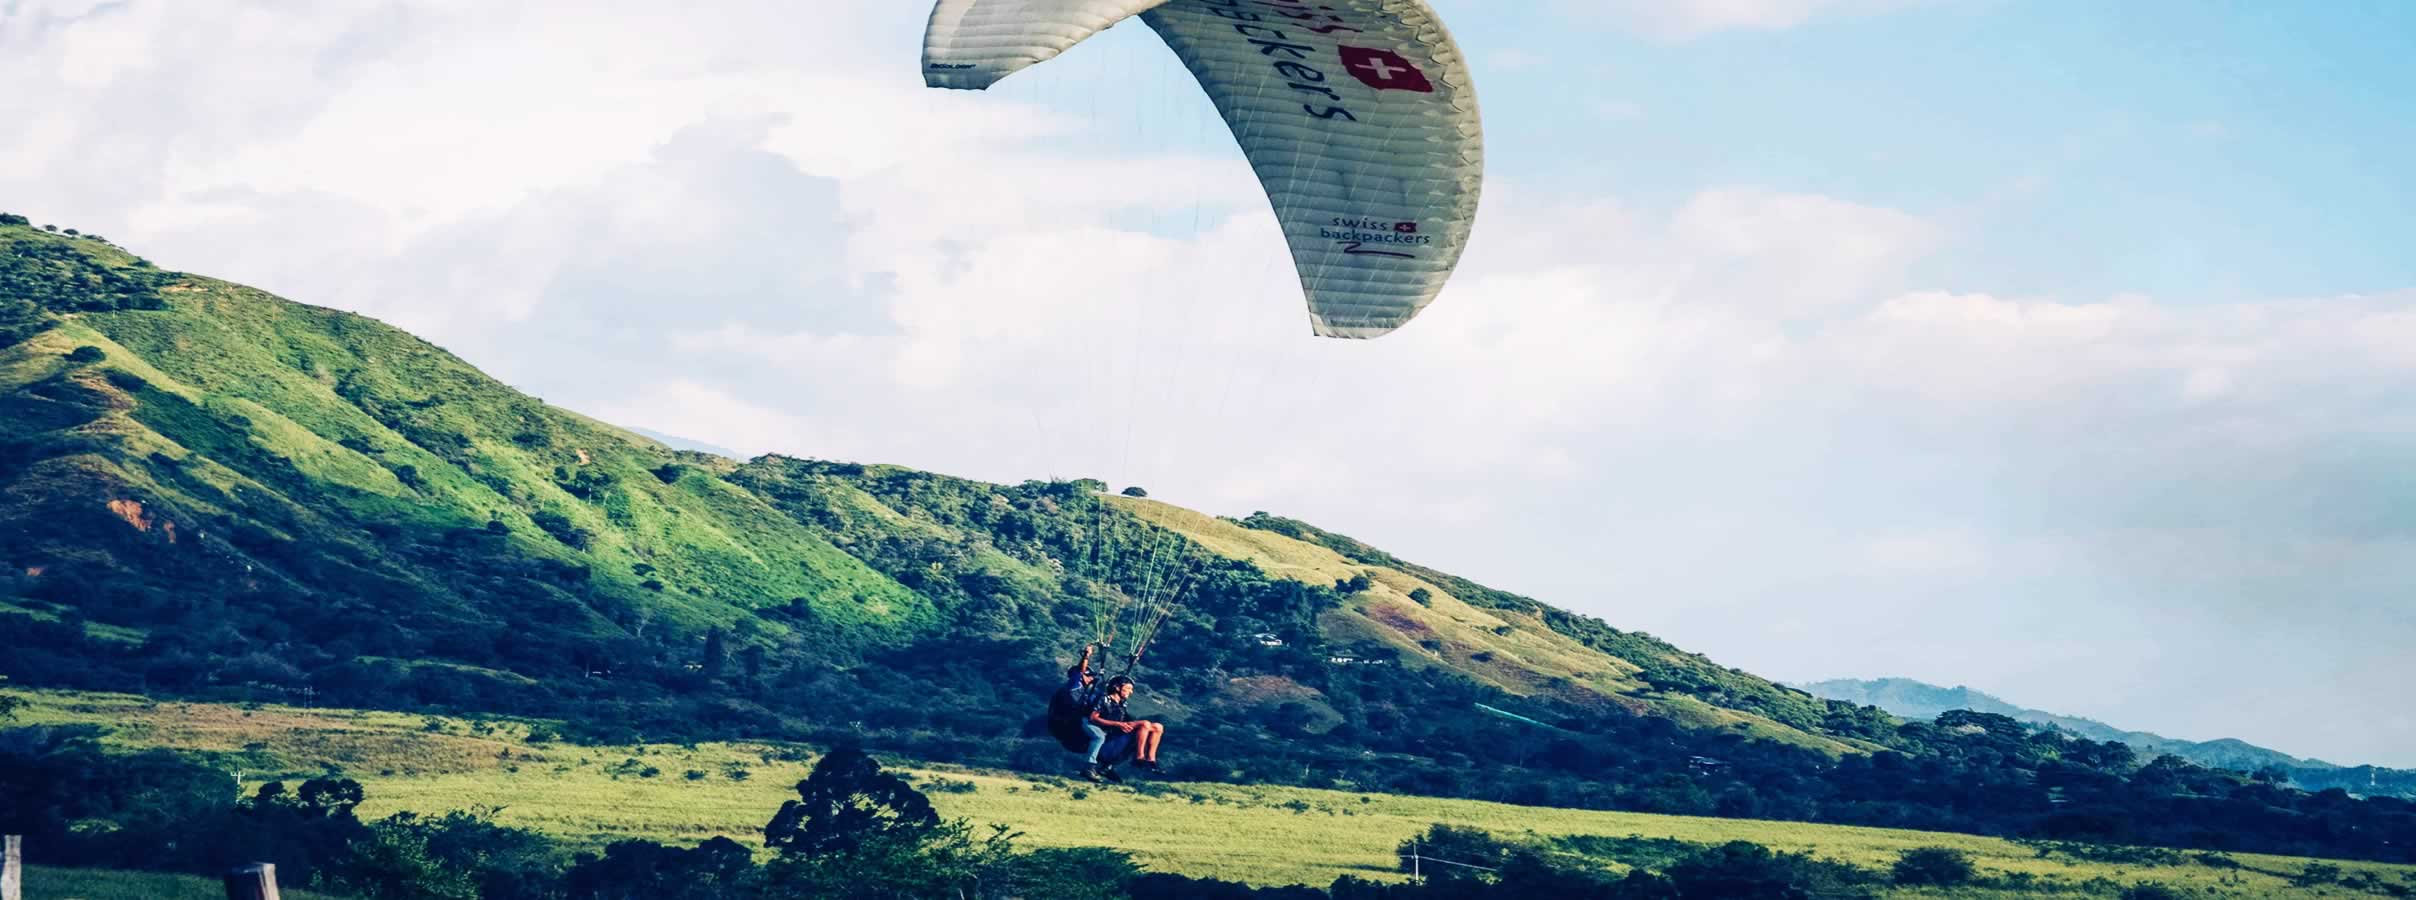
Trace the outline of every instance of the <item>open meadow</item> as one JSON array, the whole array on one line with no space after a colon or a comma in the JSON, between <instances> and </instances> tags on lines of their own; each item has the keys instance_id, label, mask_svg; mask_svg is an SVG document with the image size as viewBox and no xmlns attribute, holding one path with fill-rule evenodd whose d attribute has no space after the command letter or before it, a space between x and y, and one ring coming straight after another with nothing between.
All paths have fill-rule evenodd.
<instances>
[{"instance_id":1,"label":"open meadow","mask_svg":"<svg viewBox=\"0 0 2416 900\"><path fill-rule=\"evenodd\" d=\"M1437 822L1478 828L1620 869L1617 847L1670 840L1706 845L1738 839L1882 871L1907 849L1945 846L1970 853L1984 877L2025 880L2037 889L2108 895L2142 881L2194 888L2213 896L2365 896L2345 886L2293 887L2314 860L2250 854L2140 853L2042 853L2035 845L1979 836L1831 825L1525 807L1486 802L1266 786L1140 782L1107 789L1068 779L901 764L945 815L1012 827L1031 846L1117 846L1151 869L1264 884L1328 884L1340 875L1394 879L1394 848ZM751 843L814 760L806 748L783 744L731 743L577 746L549 739L546 723L259 705L159 702L126 695L20 691L30 702L19 724L94 724L110 728L108 742L125 748L162 747L206 753L237 772L246 785L340 771L367 787L364 819L401 811L467 810L592 847L628 837L687 844L720 834ZM2341 875L2416 889L2416 867L2339 861ZM1902 896L1990 896L1988 891L1966 888L1950 894L1903 892Z\"/></svg>"},{"instance_id":2,"label":"open meadow","mask_svg":"<svg viewBox=\"0 0 2416 900\"><path fill-rule=\"evenodd\" d=\"M24 893L25 900L219 900L226 895L220 881L199 876L95 869L29 866L25 872ZM339 900L328 895L280 886L282 900Z\"/></svg>"}]
</instances>

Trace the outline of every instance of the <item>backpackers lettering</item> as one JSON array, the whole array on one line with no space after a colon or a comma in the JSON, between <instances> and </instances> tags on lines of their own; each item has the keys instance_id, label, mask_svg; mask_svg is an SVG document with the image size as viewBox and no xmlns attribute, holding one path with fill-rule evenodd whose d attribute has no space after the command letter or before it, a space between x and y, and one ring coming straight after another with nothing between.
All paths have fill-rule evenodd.
<instances>
[{"instance_id":1,"label":"backpackers lettering","mask_svg":"<svg viewBox=\"0 0 2416 900\"><path fill-rule=\"evenodd\" d=\"M1322 120L1360 121L1331 84L1327 71L1310 63L1330 59L1317 45L1301 43L1309 35L1330 35L1338 33L1363 33L1329 7L1285 0L1200 0L1210 14L1233 21L1233 29L1270 61L1289 89L1309 96L1300 106L1305 115Z\"/></svg>"}]
</instances>

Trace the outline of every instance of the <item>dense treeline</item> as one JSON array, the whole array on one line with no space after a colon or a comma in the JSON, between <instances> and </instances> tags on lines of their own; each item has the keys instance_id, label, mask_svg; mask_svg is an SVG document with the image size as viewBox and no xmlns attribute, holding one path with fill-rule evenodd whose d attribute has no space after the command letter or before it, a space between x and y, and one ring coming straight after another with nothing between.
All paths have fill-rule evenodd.
<instances>
[{"instance_id":1,"label":"dense treeline","mask_svg":"<svg viewBox=\"0 0 2416 900\"><path fill-rule=\"evenodd\" d=\"M1561 806L1818 821L2398 860L2416 859L2416 804L2292 790L2248 776L2134 758L2121 746L2032 734L1991 717L1903 724L1870 708L1815 700L1631 632L1395 559L1354 540L1264 514L1239 523L1315 541L1363 564L1389 566L1634 663L1655 695L1745 710L1801 731L1893 751L1845 758L1598 704L1514 696L1439 664L1330 665L1336 651L1387 661L1388 649L1329 645L1320 620L1365 583L1303 584L1212 553L1114 506L1096 481L985 484L898 468L767 457L742 465L632 443L504 388L390 328L324 311L304 315L237 362L176 356L182 310L152 310L168 277L46 238L13 241L7 264L35 332L64 312L149 354L147 369L94 347L62 347L11 371L30 378L0 397L0 640L0 674L24 684L225 699L280 699L388 709L499 713L560 719L567 736L616 742L737 737L862 743L938 761L1064 772L1068 760L1032 722L1072 649L1115 622L1127 644L1155 603L1180 592L1141 670L1144 714L1171 713L1166 762L1173 777L1331 786ZM151 385L142 371L223 390L241 402ZM282 432L249 420L262 405L294 400ZM325 474L346 465L392 492L371 492ZM305 374L298 395L268 390L270 371ZM778 530L794 540L780 549L745 544L740 536ZM1273 701L1236 692L1241 681L1282 687Z\"/></svg>"}]
</instances>

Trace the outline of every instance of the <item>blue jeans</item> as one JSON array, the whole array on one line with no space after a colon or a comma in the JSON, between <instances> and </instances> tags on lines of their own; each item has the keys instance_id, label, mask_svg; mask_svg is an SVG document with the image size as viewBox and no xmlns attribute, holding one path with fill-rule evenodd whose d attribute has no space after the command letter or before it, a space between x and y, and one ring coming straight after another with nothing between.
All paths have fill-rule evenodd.
<instances>
[{"instance_id":1,"label":"blue jeans","mask_svg":"<svg viewBox=\"0 0 2416 900\"><path fill-rule=\"evenodd\" d=\"M1137 735L1132 733L1117 733L1107 744L1102 752L1102 764L1110 766L1117 765L1132 757L1137 749Z\"/></svg>"},{"instance_id":2,"label":"blue jeans","mask_svg":"<svg viewBox=\"0 0 2416 900\"><path fill-rule=\"evenodd\" d=\"M1081 726L1089 736L1090 741L1087 753L1087 761L1094 765L1098 763L1101 750L1107 739L1107 734L1101 727L1085 720Z\"/></svg>"}]
</instances>

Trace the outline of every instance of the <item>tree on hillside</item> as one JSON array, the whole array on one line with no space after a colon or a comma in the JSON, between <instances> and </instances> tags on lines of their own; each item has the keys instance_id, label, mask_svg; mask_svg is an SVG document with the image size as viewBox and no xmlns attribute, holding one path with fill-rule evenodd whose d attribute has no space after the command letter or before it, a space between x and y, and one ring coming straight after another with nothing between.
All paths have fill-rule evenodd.
<instances>
[{"instance_id":1,"label":"tree on hillside","mask_svg":"<svg viewBox=\"0 0 2416 900\"><path fill-rule=\"evenodd\" d=\"M1511 847L1485 830L1437 823L1422 834L1401 843L1397 848L1398 868L1401 872L1418 872L1431 881L1454 881L1478 879L1481 872L1500 869L1510 855Z\"/></svg>"},{"instance_id":2,"label":"tree on hillside","mask_svg":"<svg viewBox=\"0 0 2416 900\"><path fill-rule=\"evenodd\" d=\"M1018 854L1011 845L1016 835L1000 824L980 838L965 820L942 820L921 793L859 750L844 747L825 756L798 788L801 800L787 802L766 828L766 843L780 854L763 872L765 896L827 898L831 900L886 900L897 897L956 897L983 900L1042 896L1067 900L1111 900L1125 896L1123 886L1137 871L1126 854L1105 849L1060 849Z\"/></svg>"},{"instance_id":3,"label":"tree on hillside","mask_svg":"<svg viewBox=\"0 0 2416 900\"><path fill-rule=\"evenodd\" d=\"M702 673L709 678L719 678L726 667L727 654L723 632L717 625L708 629L700 662Z\"/></svg>"},{"instance_id":4,"label":"tree on hillside","mask_svg":"<svg viewBox=\"0 0 2416 900\"><path fill-rule=\"evenodd\" d=\"M941 826L940 818L927 799L905 780L883 771L878 761L856 748L839 748L823 757L805 780L798 784L799 800L785 802L765 830L767 847L785 854L815 855L846 852L877 838L917 838Z\"/></svg>"},{"instance_id":5,"label":"tree on hillside","mask_svg":"<svg viewBox=\"0 0 2416 900\"><path fill-rule=\"evenodd\" d=\"M624 840L608 846L601 858L583 854L564 877L565 893L574 898L645 897L657 900L717 900L724 897L745 896L752 885L755 868L750 849L726 837L715 837L690 850L638 840Z\"/></svg>"},{"instance_id":6,"label":"tree on hillside","mask_svg":"<svg viewBox=\"0 0 2416 900\"><path fill-rule=\"evenodd\" d=\"M1983 732L2005 740L2021 740L2029 736L2029 729L2016 719L1999 714L1978 712L1964 709L1941 712L1934 721L1941 728L1971 732Z\"/></svg>"},{"instance_id":7,"label":"tree on hillside","mask_svg":"<svg viewBox=\"0 0 2416 900\"><path fill-rule=\"evenodd\" d=\"M270 782L257 789L252 796L235 804L236 827L225 830L225 838L243 858L274 860L286 876L305 883L319 871L351 855L354 843L366 840L370 834L354 813L366 794L359 783L335 775L309 779L293 790L282 782Z\"/></svg>"},{"instance_id":8,"label":"tree on hillside","mask_svg":"<svg viewBox=\"0 0 2416 900\"><path fill-rule=\"evenodd\" d=\"M73 349L70 353L65 355L68 362L80 364L87 364L100 362L106 359L106 353L98 347L90 345L82 345Z\"/></svg>"},{"instance_id":9,"label":"tree on hillside","mask_svg":"<svg viewBox=\"0 0 2416 900\"><path fill-rule=\"evenodd\" d=\"M331 891L372 900L477 900L481 896L477 880L471 872L447 865L430 851L428 834L409 823L389 821L367 829L365 834L347 845L346 854L317 881Z\"/></svg>"},{"instance_id":10,"label":"tree on hillside","mask_svg":"<svg viewBox=\"0 0 2416 900\"><path fill-rule=\"evenodd\" d=\"M1766 847L1742 841L1733 842L1706 850L1669 868L1665 874L1679 887L1681 896L1794 900L1811 896L1800 884L1788 854L1775 854Z\"/></svg>"},{"instance_id":11,"label":"tree on hillside","mask_svg":"<svg viewBox=\"0 0 2416 900\"><path fill-rule=\"evenodd\" d=\"M1912 886L1935 885L1955 885L1971 881L1977 873L1969 855L1961 851L1943 847L1924 847L1904 851L1892 867L1892 876L1896 884Z\"/></svg>"}]
</instances>

